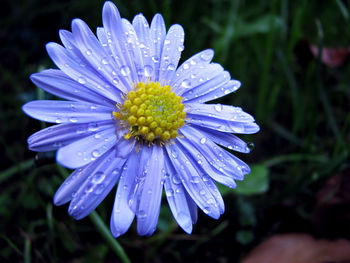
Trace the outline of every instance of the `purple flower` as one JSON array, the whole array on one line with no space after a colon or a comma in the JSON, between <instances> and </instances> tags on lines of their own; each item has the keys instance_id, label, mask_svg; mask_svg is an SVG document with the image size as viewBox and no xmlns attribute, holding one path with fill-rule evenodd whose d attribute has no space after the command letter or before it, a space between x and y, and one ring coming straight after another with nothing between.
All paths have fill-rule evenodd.
<instances>
[{"instance_id":1,"label":"purple flower","mask_svg":"<svg viewBox=\"0 0 350 263\"><path fill-rule=\"evenodd\" d=\"M112 233L116 238L126 232L136 216L137 220L137 230L140 235L150 235L156 230L163 189L175 219L185 232L190 233L197 218L197 206L206 214L216 219L224 212L224 204L215 181L231 188L236 188L235 180L242 180L250 171L249 166L221 147L244 153L250 152L248 145L233 134L251 134L260 130L254 118L237 107L218 104L203 104L206 102L226 95L240 88L240 81L230 79L230 74L219 65L211 62L214 54L212 50L205 50L193 56L178 67L184 40L184 31L180 25L172 25L167 33L161 14L155 15L150 26L142 14L136 15L132 22L121 18L115 5L107 1L103 8L103 27L97 28L97 38L82 20L76 18L72 23L72 33L62 29L59 33L63 46L56 43L48 43L46 47L49 55L59 69L49 69L32 75L31 79L38 87L65 100L47 100L31 101L23 106L23 111L30 116L43 121L57 124L33 134L28 140L29 149L40 152L57 150L57 161L62 165L76 170L68 177L55 194L54 203L59 206L70 201L68 213L76 219L81 219L93 211L119 181L110 224Z\"/></svg>"}]
</instances>

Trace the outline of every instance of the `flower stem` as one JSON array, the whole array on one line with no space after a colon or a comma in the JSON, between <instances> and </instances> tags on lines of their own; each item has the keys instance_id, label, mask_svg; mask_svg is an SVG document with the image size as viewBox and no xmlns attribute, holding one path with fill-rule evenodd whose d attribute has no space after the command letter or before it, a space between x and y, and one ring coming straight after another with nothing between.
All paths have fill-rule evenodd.
<instances>
[{"instance_id":1,"label":"flower stem","mask_svg":"<svg viewBox=\"0 0 350 263\"><path fill-rule=\"evenodd\" d=\"M123 263L131 263L130 259L129 259L124 250L117 240L112 236L108 228L103 221L96 211L92 211L89 216L91 220L95 225L100 233L105 239L114 251L119 257Z\"/></svg>"}]
</instances>

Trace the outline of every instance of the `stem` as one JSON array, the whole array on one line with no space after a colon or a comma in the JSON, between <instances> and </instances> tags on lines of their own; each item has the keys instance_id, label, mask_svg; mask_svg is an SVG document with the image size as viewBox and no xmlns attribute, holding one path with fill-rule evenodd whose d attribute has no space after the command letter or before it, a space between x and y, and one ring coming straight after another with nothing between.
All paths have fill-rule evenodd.
<instances>
[{"instance_id":1,"label":"stem","mask_svg":"<svg viewBox=\"0 0 350 263\"><path fill-rule=\"evenodd\" d=\"M119 257L123 263L131 263L130 259L129 259L124 250L117 240L112 236L109 230L109 229L102 220L101 218L96 211L92 211L89 216L91 220L95 225L100 233L105 239L114 251Z\"/></svg>"}]
</instances>

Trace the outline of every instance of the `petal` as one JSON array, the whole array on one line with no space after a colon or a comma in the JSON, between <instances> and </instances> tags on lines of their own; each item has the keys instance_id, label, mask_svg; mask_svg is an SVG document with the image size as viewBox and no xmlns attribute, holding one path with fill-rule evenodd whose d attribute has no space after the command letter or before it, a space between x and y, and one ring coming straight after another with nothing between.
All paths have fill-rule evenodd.
<instances>
[{"instance_id":1,"label":"petal","mask_svg":"<svg viewBox=\"0 0 350 263\"><path fill-rule=\"evenodd\" d=\"M143 167L142 173L146 174L145 178L138 208L137 217L137 230L139 235L151 235L156 229L157 224L158 220L161 201L162 196L162 192L165 174L164 163L164 156L163 149L161 146L154 144L149 153L147 166Z\"/></svg>"},{"instance_id":2,"label":"petal","mask_svg":"<svg viewBox=\"0 0 350 263\"><path fill-rule=\"evenodd\" d=\"M240 81L235 80L231 80L229 81L221 84L211 88L211 91L208 92L203 94L201 92L195 96L195 97L188 100L185 102L194 103L202 103L222 97L227 95L238 90L241 85ZM195 93L197 91L195 90L191 92Z\"/></svg>"},{"instance_id":3,"label":"petal","mask_svg":"<svg viewBox=\"0 0 350 263\"><path fill-rule=\"evenodd\" d=\"M46 45L47 52L53 61L63 72L74 80L78 82L86 87L91 90L115 102L120 102L121 99L118 93L107 83L99 77L96 73L96 69L92 68L79 58L75 56L71 56L72 52L69 52L64 48L56 43L51 42Z\"/></svg>"},{"instance_id":4,"label":"petal","mask_svg":"<svg viewBox=\"0 0 350 263\"><path fill-rule=\"evenodd\" d=\"M189 103L184 105L187 112L187 116L190 120L190 122L199 126L204 127L215 130L224 132L244 134L250 134L255 133L259 130L259 126L254 122L254 118L250 115L244 112L241 108L237 107L230 106L218 104L205 104Z\"/></svg>"},{"instance_id":5,"label":"petal","mask_svg":"<svg viewBox=\"0 0 350 263\"><path fill-rule=\"evenodd\" d=\"M162 53L164 42L164 41L166 34L166 29L163 17L159 14L156 14L153 18L151 24L150 32L151 38L151 43L153 43L152 54L152 59L154 63L154 72L152 81L159 81L159 71L160 61Z\"/></svg>"},{"instance_id":6,"label":"petal","mask_svg":"<svg viewBox=\"0 0 350 263\"><path fill-rule=\"evenodd\" d=\"M170 85L176 88L176 91L179 86L180 86L184 79L190 79L195 76L196 72L197 74L199 70L202 70L208 66L214 55L214 51L210 49L208 49L200 52L196 54L190 58L180 65L176 71L175 78L171 81Z\"/></svg>"},{"instance_id":7,"label":"petal","mask_svg":"<svg viewBox=\"0 0 350 263\"><path fill-rule=\"evenodd\" d=\"M187 157L181 148L176 144L176 143L166 147L167 152L170 160L187 192L200 208L208 215L216 219L220 217L220 212L219 208L211 191L208 187L207 184L199 174L197 168Z\"/></svg>"},{"instance_id":8,"label":"petal","mask_svg":"<svg viewBox=\"0 0 350 263\"><path fill-rule=\"evenodd\" d=\"M90 175L86 179L81 185L76 193L73 197L68 209L69 214L76 219L80 219L86 216L97 207L116 184L120 176L120 172L126 160L123 158L119 158L116 153L114 148L113 148L105 154L99 158L102 161L98 161L98 165L94 167L94 169L90 171Z\"/></svg>"},{"instance_id":9,"label":"petal","mask_svg":"<svg viewBox=\"0 0 350 263\"><path fill-rule=\"evenodd\" d=\"M243 111L240 107L236 107L227 105L217 104L213 104L191 103L186 103L186 109L184 110L189 110L189 113L193 115L200 115L207 116L218 119L239 122L255 122L254 117L247 113Z\"/></svg>"},{"instance_id":10,"label":"petal","mask_svg":"<svg viewBox=\"0 0 350 263\"><path fill-rule=\"evenodd\" d=\"M44 70L39 73L31 74L30 78L35 85L44 90L54 95L68 100L77 101L87 102L102 105L107 105L112 106L116 103L112 101L91 90L88 89L84 86L73 80L60 70L50 69L48 70Z\"/></svg>"},{"instance_id":11,"label":"petal","mask_svg":"<svg viewBox=\"0 0 350 263\"><path fill-rule=\"evenodd\" d=\"M203 74L198 74L198 77L192 79L188 89L185 90L182 95L184 97L184 101L188 101L204 95L216 89L221 87L225 84L230 80L230 75L227 71L223 71L223 68L218 64L211 64L210 67L212 71L206 73L205 77L200 76Z\"/></svg>"},{"instance_id":12,"label":"petal","mask_svg":"<svg viewBox=\"0 0 350 263\"><path fill-rule=\"evenodd\" d=\"M181 53L184 48L183 44L184 42L184 31L181 25L172 25L169 30L164 41L164 45L162 51L161 59L160 64L159 81L162 83L170 83L175 74L176 69L181 56Z\"/></svg>"},{"instance_id":13,"label":"petal","mask_svg":"<svg viewBox=\"0 0 350 263\"><path fill-rule=\"evenodd\" d=\"M184 70L187 69L191 74L187 77L187 72L183 76L179 76L173 86L176 91L178 95L184 96L184 101L188 100L197 96L202 95L207 92L215 86L224 81L228 81L230 77L229 76L228 72L224 71L223 67L219 64L216 63L206 64L201 63L197 65L189 66L192 64L184 64Z\"/></svg>"},{"instance_id":14,"label":"petal","mask_svg":"<svg viewBox=\"0 0 350 263\"><path fill-rule=\"evenodd\" d=\"M115 59L120 66L119 70L128 83L133 83L137 78L136 70L134 62L132 57L128 49L128 42L127 35L130 33L124 29L123 23L118 10L116 6L112 2L106 1L103 7L103 14L102 16L103 20L103 24L108 41L108 45Z\"/></svg>"},{"instance_id":15,"label":"petal","mask_svg":"<svg viewBox=\"0 0 350 263\"><path fill-rule=\"evenodd\" d=\"M164 187L166 196L169 206L176 221L179 225L186 233L190 234L192 231L192 223L195 218L192 218L191 211L189 207L189 203L186 197L187 193L184 188L173 167L168 157L166 157L165 160L166 169L167 173L165 178ZM191 198L189 198L192 208L192 203L194 203Z\"/></svg>"},{"instance_id":16,"label":"petal","mask_svg":"<svg viewBox=\"0 0 350 263\"><path fill-rule=\"evenodd\" d=\"M239 159L225 150L218 146L213 142L209 139L200 133L200 131L189 126L185 126L181 128L181 132L196 148L208 162L218 170L226 177L230 177L237 180L243 180L244 176L250 172L249 166ZM225 180L225 178L220 179L216 178L214 179L218 181ZM230 187L235 187L235 183L232 185L227 185ZM182 142L184 140L177 140Z\"/></svg>"},{"instance_id":17,"label":"petal","mask_svg":"<svg viewBox=\"0 0 350 263\"><path fill-rule=\"evenodd\" d=\"M118 93L123 92L125 93L127 90L126 85L127 87L132 83L126 82L122 83L124 79L120 72L121 71L114 71L119 68L117 64L113 58L107 53L85 22L79 19L74 19L72 22L72 31L74 38L74 43L77 47L80 52L83 59L89 63L93 68L98 70L97 74L101 76L101 78L105 80L111 84L111 89Z\"/></svg>"},{"instance_id":18,"label":"petal","mask_svg":"<svg viewBox=\"0 0 350 263\"><path fill-rule=\"evenodd\" d=\"M224 133L222 132L209 129L195 125L191 126L199 130L202 135L203 133L204 137L202 138L207 137L214 142L227 148L231 150L232 150L243 153L249 153L250 149L246 143L235 135L228 133Z\"/></svg>"},{"instance_id":19,"label":"petal","mask_svg":"<svg viewBox=\"0 0 350 263\"><path fill-rule=\"evenodd\" d=\"M56 125L46 128L40 131L35 133L28 138L29 149L33 151L41 152L57 150L59 148L67 145L75 141L83 138L87 136L98 132L111 127L114 127L114 121L110 120L110 121L99 122L95 123L90 123L72 124L72 123Z\"/></svg>"},{"instance_id":20,"label":"petal","mask_svg":"<svg viewBox=\"0 0 350 263\"><path fill-rule=\"evenodd\" d=\"M145 78L145 74L143 58L140 48L140 44L133 26L131 24L128 20L124 19L122 19L122 21L124 28L128 35L127 36L127 48L129 52L131 58L134 63L136 72L134 82L138 82L142 80L144 81L148 78ZM129 90L131 90L133 85L129 85Z\"/></svg>"},{"instance_id":21,"label":"petal","mask_svg":"<svg viewBox=\"0 0 350 263\"><path fill-rule=\"evenodd\" d=\"M152 59L152 54L155 52L153 51L154 47L153 44L151 40L150 30L148 22L142 14L138 14L140 15L135 16L132 22L134 28L139 42L139 48L140 48L143 59L144 65L144 76L147 78L153 78L154 68L154 63Z\"/></svg>"},{"instance_id":22,"label":"petal","mask_svg":"<svg viewBox=\"0 0 350 263\"><path fill-rule=\"evenodd\" d=\"M135 177L139 169L138 163L139 161L139 156L136 152L132 152L126 162L122 170L121 176L119 181L114 203L110 224L111 231L114 237L118 237L126 232L129 228L135 216L134 211L130 208L129 203L129 197L130 191L134 191L131 187L133 183Z\"/></svg>"},{"instance_id":23,"label":"petal","mask_svg":"<svg viewBox=\"0 0 350 263\"><path fill-rule=\"evenodd\" d=\"M22 106L22 110L28 115L36 119L47 122L56 123L83 123L99 121L108 120L112 119L111 113L114 108L89 103L81 102L66 101L44 100L38 100L29 102Z\"/></svg>"},{"instance_id":24,"label":"petal","mask_svg":"<svg viewBox=\"0 0 350 263\"><path fill-rule=\"evenodd\" d=\"M192 224L195 224L197 222L198 216L198 209L196 204L193 200L188 194L186 191L185 195L187 200L188 205L192 220Z\"/></svg>"},{"instance_id":25,"label":"petal","mask_svg":"<svg viewBox=\"0 0 350 263\"><path fill-rule=\"evenodd\" d=\"M61 148L57 151L56 160L62 165L69 168L76 168L81 167L100 157L117 143L115 129L116 128L112 127L86 137Z\"/></svg>"},{"instance_id":26,"label":"petal","mask_svg":"<svg viewBox=\"0 0 350 263\"><path fill-rule=\"evenodd\" d=\"M237 167L232 167L232 171L228 172L226 170L230 170L231 166L226 168L226 166L231 164L226 164L225 162L220 160L220 157L205 151L206 149L202 147L193 139L192 134L190 136L191 129L188 133L185 128L180 131L186 136L186 139L177 140L186 150L189 156L191 156L193 162L197 162L203 171L216 181L227 186L231 188L235 188L236 186L235 179L243 178L241 174L235 175L237 169L234 169ZM219 154L219 152L216 153ZM235 171L235 173L232 172Z\"/></svg>"}]
</instances>

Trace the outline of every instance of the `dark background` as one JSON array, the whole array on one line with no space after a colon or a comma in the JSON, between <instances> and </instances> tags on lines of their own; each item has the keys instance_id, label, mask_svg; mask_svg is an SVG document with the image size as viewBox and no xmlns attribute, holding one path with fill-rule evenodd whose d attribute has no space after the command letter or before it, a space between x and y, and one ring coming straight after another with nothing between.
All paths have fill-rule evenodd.
<instances>
[{"instance_id":1,"label":"dark background","mask_svg":"<svg viewBox=\"0 0 350 263\"><path fill-rule=\"evenodd\" d=\"M317 239L337 240L350 237L350 170L349 165L350 127L350 66L348 57L350 42L350 1L286 0L258 1L231 0L181 1L115 1L122 16L130 20L141 11L149 21L157 11L164 16L167 27L176 22L184 26L186 37L182 61L203 49L210 48L216 50L214 61L222 64L232 77L242 81L242 87L234 94L225 97L219 102L237 106L254 115L262 130L258 134L241 137L256 145L250 155L237 155L252 166L253 171L236 190L222 188L227 212L217 221L201 213L192 235L187 235L175 224L164 199L157 231L152 237L138 237L134 225L118 241L133 262L239 262L256 246L271 236L284 233L303 233ZM53 97L37 89L29 80L29 75L45 68L55 67L46 53L45 44L50 41L59 42L58 29L70 29L70 21L77 16L86 21L93 30L101 24L102 0L71 1L15 0L1 2L0 15L0 147L0 262L119 262L119 258L104 239L89 218L75 222L67 213L67 206L53 208L52 197L68 172L55 164L54 153L37 154L27 150L26 138L45 125L24 115L20 107L27 101ZM114 190L96 210L108 226L114 197ZM322 56L317 54L317 50L323 50Z\"/></svg>"}]
</instances>

